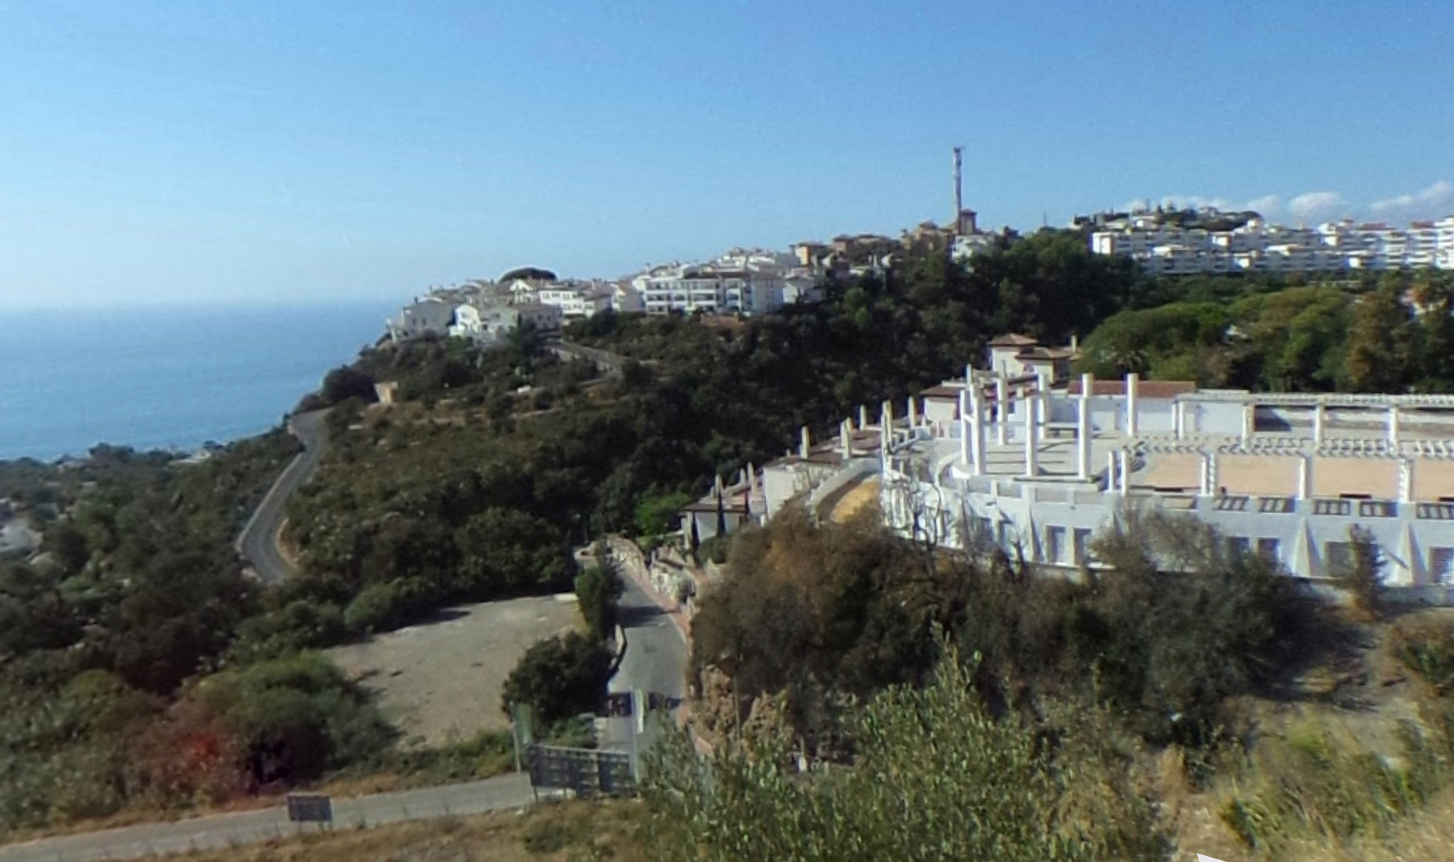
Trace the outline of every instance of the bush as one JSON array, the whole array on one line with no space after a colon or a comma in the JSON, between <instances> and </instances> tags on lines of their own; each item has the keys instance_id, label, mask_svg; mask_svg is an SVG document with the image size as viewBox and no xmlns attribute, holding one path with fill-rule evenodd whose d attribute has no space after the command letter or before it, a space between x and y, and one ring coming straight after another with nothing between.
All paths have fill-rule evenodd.
<instances>
[{"instance_id":1,"label":"bush","mask_svg":"<svg viewBox=\"0 0 1454 862\"><path fill-rule=\"evenodd\" d=\"M586 569L575 581L575 589L578 599L578 605L591 635L599 640L604 640L610 636L616 623L619 599L624 590L624 585L613 564L608 560L603 560Z\"/></svg>"},{"instance_id":2,"label":"bush","mask_svg":"<svg viewBox=\"0 0 1454 862\"><path fill-rule=\"evenodd\" d=\"M611 654L599 641L572 631L563 637L554 637L537 643L529 649L507 679L502 696L502 709L508 712L512 703L526 704L532 707L542 725L549 725L581 713L595 711L604 698L611 673Z\"/></svg>"},{"instance_id":3,"label":"bush","mask_svg":"<svg viewBox=\"0 0 1454 862\"><path fill-rule=\"evenodd\" d=\"M1440 694L1447 693L1454 684L1454 621L1444 616L1423 615L1401 620L1393 628L1390 638L1390 651L1408 667L1434 686Z\"/></svg>"},{"instance_id":4,"label":"bush","mask_svg":"<svg viewBox=\"0 0 1454 862\"><path fill-rule=\"evenodd\" d=\"M680 858L682 848L695 848L694 858L708 862L863 859L992 860L1015 862L1166 859L1170 844L1157 828L1151 803L1135 790L1122 758L1099 724L1088 721L1061 728L1059 746L1043 746L1041 735L1012 718L996 719L971 688L974 667L963 668L952 650L928 688L893 687L874 697L849 720L852 736L861 742L853 769L803 775L789 765L797 761L779 739L742 746L720 745L705 766L682 735L675 735L647 767L646 797L652 814L647 836L662 858Z\"/></svg>"},{"instance_id":5,"label":"bush","mask_svg":"<svg viewBox=\"0 0 1454 862\"><path fill-rule=\"evenodd\" d=\"M361 634L370 634L394 629L418 620L427 615L437 604L433 597L434 593L427 583L419 579L409 578L371 585L360 591L344 612L343 621L348 630Z\"/></svg>"},{"instance_id":6,"label":"bush","mask_svg":"<svg viewBox=\"0 0 1454 862\"><path fill-rule=\"evenodd\" d=\"M320 649L340 643L350 633L344 614L337 604L297 599L274 611L248 619L239 626L238 637L232 648L231 655L245 662L266 658L275 658L310 649Z\"/></svg>"},{"instance_id":7,"label":"bush","mask_svg":"<svg viewBox=\"0 0 1454 862\"><path fill-rule=\"evenodd\" d=\"M362 689L348 682L337 667L321 654L309 653L266 662L208 677L200 682L191 697L211 715L219 718L242 743L250 776L256 784L288 783L317 778L327 771L378 757L393 743L395 733Z\"/></svg>"}]
</instances>

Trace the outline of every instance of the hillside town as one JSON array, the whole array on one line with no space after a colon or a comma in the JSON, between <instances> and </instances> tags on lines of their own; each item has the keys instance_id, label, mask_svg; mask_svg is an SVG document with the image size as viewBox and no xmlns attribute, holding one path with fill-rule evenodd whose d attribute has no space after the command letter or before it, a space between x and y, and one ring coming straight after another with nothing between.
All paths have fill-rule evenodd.
<instances>
[{"instance_id":1,"label":"hillside town","mask_svg":"<svg viewBox=\"0 0 1454 862\"><path fill-rule=\"evenodd\" d=\"M976 211L963 205L962 148L953 148L953 216L945 226L929 220L902 231L897 238L877 233L841 234L827 241L801 240L785 251L738 247L710 260L653 265L620 278L559 278L549 270L525 266L499 276L435 289L413 299L387 322L388 337L395 342L426 336L462 337L478 344L492 344L524 324L552 334L568 321L585 319L606 310L622 313L759 316L822 299L822 285L888 269L910 253L934 250L971 267L975 256L989 248L1016 243L1022 236L1007 226L995 232L981 229ZM1073 217L1068 228L1082 236L1092 254L1132 258L1148 276L1267 274L1314 274L1334 278L1387 270L1454 269L1454 216L1411 222L1406 228L1345 218L1311 227L1274 224L1255 211L1223 212L1214 207L1179 209L1147 205L1122 212L1112 211Z\"/></svg>"}]
</instances>

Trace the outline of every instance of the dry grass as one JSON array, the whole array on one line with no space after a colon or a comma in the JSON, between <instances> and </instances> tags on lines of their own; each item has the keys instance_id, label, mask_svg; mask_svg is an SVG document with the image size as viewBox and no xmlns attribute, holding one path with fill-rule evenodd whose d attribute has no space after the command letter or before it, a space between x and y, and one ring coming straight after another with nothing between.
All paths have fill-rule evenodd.
<instances>
[{"instance_id":1,"label":"dry grass","mask_svg":"<svg viewBox=\"0 0 1454 862\"><path fill-rule=\"evenodd\" d=\"M366 829L348 829L221 850L189 853L166 857L183 862L565 862L573 860L610 859L614 862L643 862L647 858L635 837L645 811L639 803L611 801L540 804L523 813L499 813L469 817L454 817Z\"/></svg>"}]
</instances>

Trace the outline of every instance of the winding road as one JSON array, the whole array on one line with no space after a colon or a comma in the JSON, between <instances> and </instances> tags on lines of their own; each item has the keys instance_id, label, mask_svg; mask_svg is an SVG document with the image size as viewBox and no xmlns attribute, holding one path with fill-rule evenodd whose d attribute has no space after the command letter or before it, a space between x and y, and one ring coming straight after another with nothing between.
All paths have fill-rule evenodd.
<instances>
[{"instance_id":1,"label":"winding road","mask_svg":"<svg viewBox=\"0 0 1454 862\"><path fill-rule=\"evenodd\" d=\"M250 518L237 540L236 550L250 565L265 584L276 584L296 574L295 568L280 552L279 537L285 517L287 500L293 492L311 477L321 462L327 438L324 422L328 410L320 410L296 415L289 420L288 429L302 444L303 449L281 473Z\"/></svg>"}]
</instances>

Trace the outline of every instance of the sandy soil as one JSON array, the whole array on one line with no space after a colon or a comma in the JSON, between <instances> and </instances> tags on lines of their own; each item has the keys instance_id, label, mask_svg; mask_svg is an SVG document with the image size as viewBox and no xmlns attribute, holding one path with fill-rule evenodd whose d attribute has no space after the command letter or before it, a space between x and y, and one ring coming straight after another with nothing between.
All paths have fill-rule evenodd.
<instances>
[{"instance_id":1,"label":"sandy soil","mask_svg":"<svg viewBox=\"0 0 1454 862\"><path fill-rule=\"evenodd\" d=\"M384 634L367 642L328 650L330 656L352 677L378 694L382 708L411 741L433 745L469 737L481 731L508 728L508 718L500 711L500 693L505 680L527 648L536 641L581 625L573 594L559 596L521 599L464 606L446 611L436 621Z\"/></svg>"}]
</instances>

